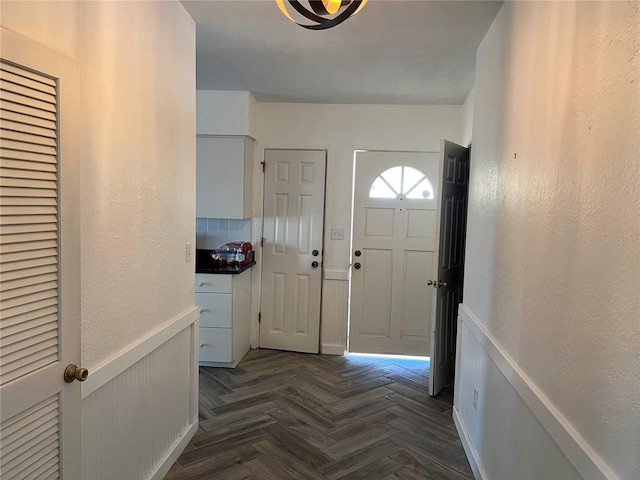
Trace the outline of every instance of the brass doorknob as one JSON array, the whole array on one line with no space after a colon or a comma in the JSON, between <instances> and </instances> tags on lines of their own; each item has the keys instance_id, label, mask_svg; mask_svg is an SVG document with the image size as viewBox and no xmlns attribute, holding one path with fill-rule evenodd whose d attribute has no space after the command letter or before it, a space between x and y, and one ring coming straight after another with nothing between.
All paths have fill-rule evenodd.
<instances>
[{"instance_id":1,"label":"brass doorknob","mask_svg":"<svg viewBox=\"0 0 640 480\"><path fill-rule=\"evenodd\" d=\"M82 382L86 380L89 374L88 369L78 367L74 364L69 364L66 368L64 372L64 379L66 383L71 383L75 380Z\"/></svg>"},{"instance_id":2,"label":"brass doorknob","mask_svg":"<svg viewBox=\"0 0 640 480\"><path fill-rule=\"evenodd\" d=\"M428 286L431 286L435 284L436 283L432 280L428 280L427 283Z\"/></svg>"},{"instance_id":3,"label":"brass doorknob","mask_svg":"<svg viewBox=\"0 0 640 480\"><path fill-rule=\"evenodd\" d=\"M447 282L438 281L438 288L442 287L446 287L447 286Z\"/></svg>"}]
</instances>

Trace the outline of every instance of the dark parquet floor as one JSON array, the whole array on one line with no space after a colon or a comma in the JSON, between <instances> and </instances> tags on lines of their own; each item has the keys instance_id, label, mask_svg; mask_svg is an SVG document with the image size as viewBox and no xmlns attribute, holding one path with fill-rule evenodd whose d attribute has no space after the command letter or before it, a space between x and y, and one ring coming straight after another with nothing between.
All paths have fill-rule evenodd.
<instances>
[{"instance_id":1,"label":"dark parquet floor","mask_svg":"<svg viewBox=\"0 0 640 480\"><path fill-rule=\"evenodd\" d=\"M206 479L225 480L390 479L466 479L473 478L452 419L452 396L444 393L434 398L428 396L428 362L407 359L314 355L268 350L251 350L236 369L200 368L200 429L164 480L193 480Z\"/></svg>"}]
</instances>

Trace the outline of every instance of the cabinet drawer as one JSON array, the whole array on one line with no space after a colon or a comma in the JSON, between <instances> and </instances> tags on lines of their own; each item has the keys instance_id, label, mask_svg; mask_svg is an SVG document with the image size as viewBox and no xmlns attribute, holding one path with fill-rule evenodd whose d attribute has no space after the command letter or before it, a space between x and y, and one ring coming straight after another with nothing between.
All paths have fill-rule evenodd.
<instances>
[{"instance_id":1,"label":"cabinet drawer","mask_svg":"<svg viewBox=\"0 0 640 480\"><path fill-rule=\"evenodd\" d=\"M199 332L199 360L203 362L233 362L232 347L232 330L227 328L208 328L200 327Z\"/></svg>"},{"instance_id":2,"label":"cabinet drawer","mask_svg":"<svg viewBox=\"0 0 640 480\"><path fill-rule=\"evenodd\" d=\"M195 292L232 293L232 275L200 274L195 274Z\"/></svg>"},{"instance_id":3,"label":"cabinet drawer","mask_svg":"<svg viewBox=\"0 0 640 480\"><path fill-rule=\"evenodd\" d=\"M195 302L200 309L200 326L205 327L224 327L228 328L232 327L232 294L206 293L195 293Z\"/></svg>"}]
</instances>

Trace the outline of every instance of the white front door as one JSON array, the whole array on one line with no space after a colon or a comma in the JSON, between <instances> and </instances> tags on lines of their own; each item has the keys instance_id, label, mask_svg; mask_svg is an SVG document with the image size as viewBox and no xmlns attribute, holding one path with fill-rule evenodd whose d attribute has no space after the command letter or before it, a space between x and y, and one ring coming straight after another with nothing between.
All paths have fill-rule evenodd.
<instances>
[{"instance_id":1,"label":"white front door","mask_svg":"<svg viewBox=\"0 0 640 480\"><path fill-rule=\"evenodd\" d=\"M432 290L425 284L432 274L434 263L434 253L437 246L435 233L437 200L438 153L414 152L379 152L369 151L356 153L351 282L351 305L349 347L350 352L373 353L386 353L428 356L433 299Z\"/></svg>"},{"instance_id":2,"label":"white front door","mask_svg":"<svg viewBox=\"0 0 640 480\"><path fill-rule=\"evenodd\" d=\"M47 478L81 478L80 405L80 386L77 382L67 383L62 379L66 365L80 362L80 293L78 157L75 150L79 137L76 130L78 85L74 61L3 28L1 32L0 95L0 248L0 477L4 479Z\"/></svg>"},{"instance_id":3,"label":"white front door","mask_svg":"<svg viewBox=\"0 0 640 480\"><path fill-rule=\"evenodd\" d=\"M264 244L263 248L260 338L260 347L314 353L319 352L320 301L321 297L323 224L326 151L282 150L265 150L264 229Z\"/></svg>"},{"instance_id":4,"label":"white front door","mask_svg":"<svg viewBox=\"0 0 640 480\"><path fill-rule=\"evenodd\" d=\"M439 243L434 270L435 319L432 330L429 395L437 395L445 385L452 383L454 375L457 333L457 314L459 305L463 299L463 279L464 267L469 170L469 149L444 140L441 140L440 165L438 207L439 213L436 231L439 238Z\"/></svg>"}]
</instances>

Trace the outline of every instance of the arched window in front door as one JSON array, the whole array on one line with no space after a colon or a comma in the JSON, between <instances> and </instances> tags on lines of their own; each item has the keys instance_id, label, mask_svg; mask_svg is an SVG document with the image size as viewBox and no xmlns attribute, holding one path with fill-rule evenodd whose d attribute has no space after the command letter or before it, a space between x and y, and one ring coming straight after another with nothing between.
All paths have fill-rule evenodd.
<instances>
[{"instance_id":1,"label":"arched window in front door","mask_svg":"<svg viewBox=\"0 0 640 480\"><path fill-rule=\"evenodd\" d=\"M374 181L370 189L369 198L399 198L403 197L409 199L434 199L434 190L432 184L425 174L415 168L407 166L396 166L382 172Z\"/></svg>"}]
</instances>

